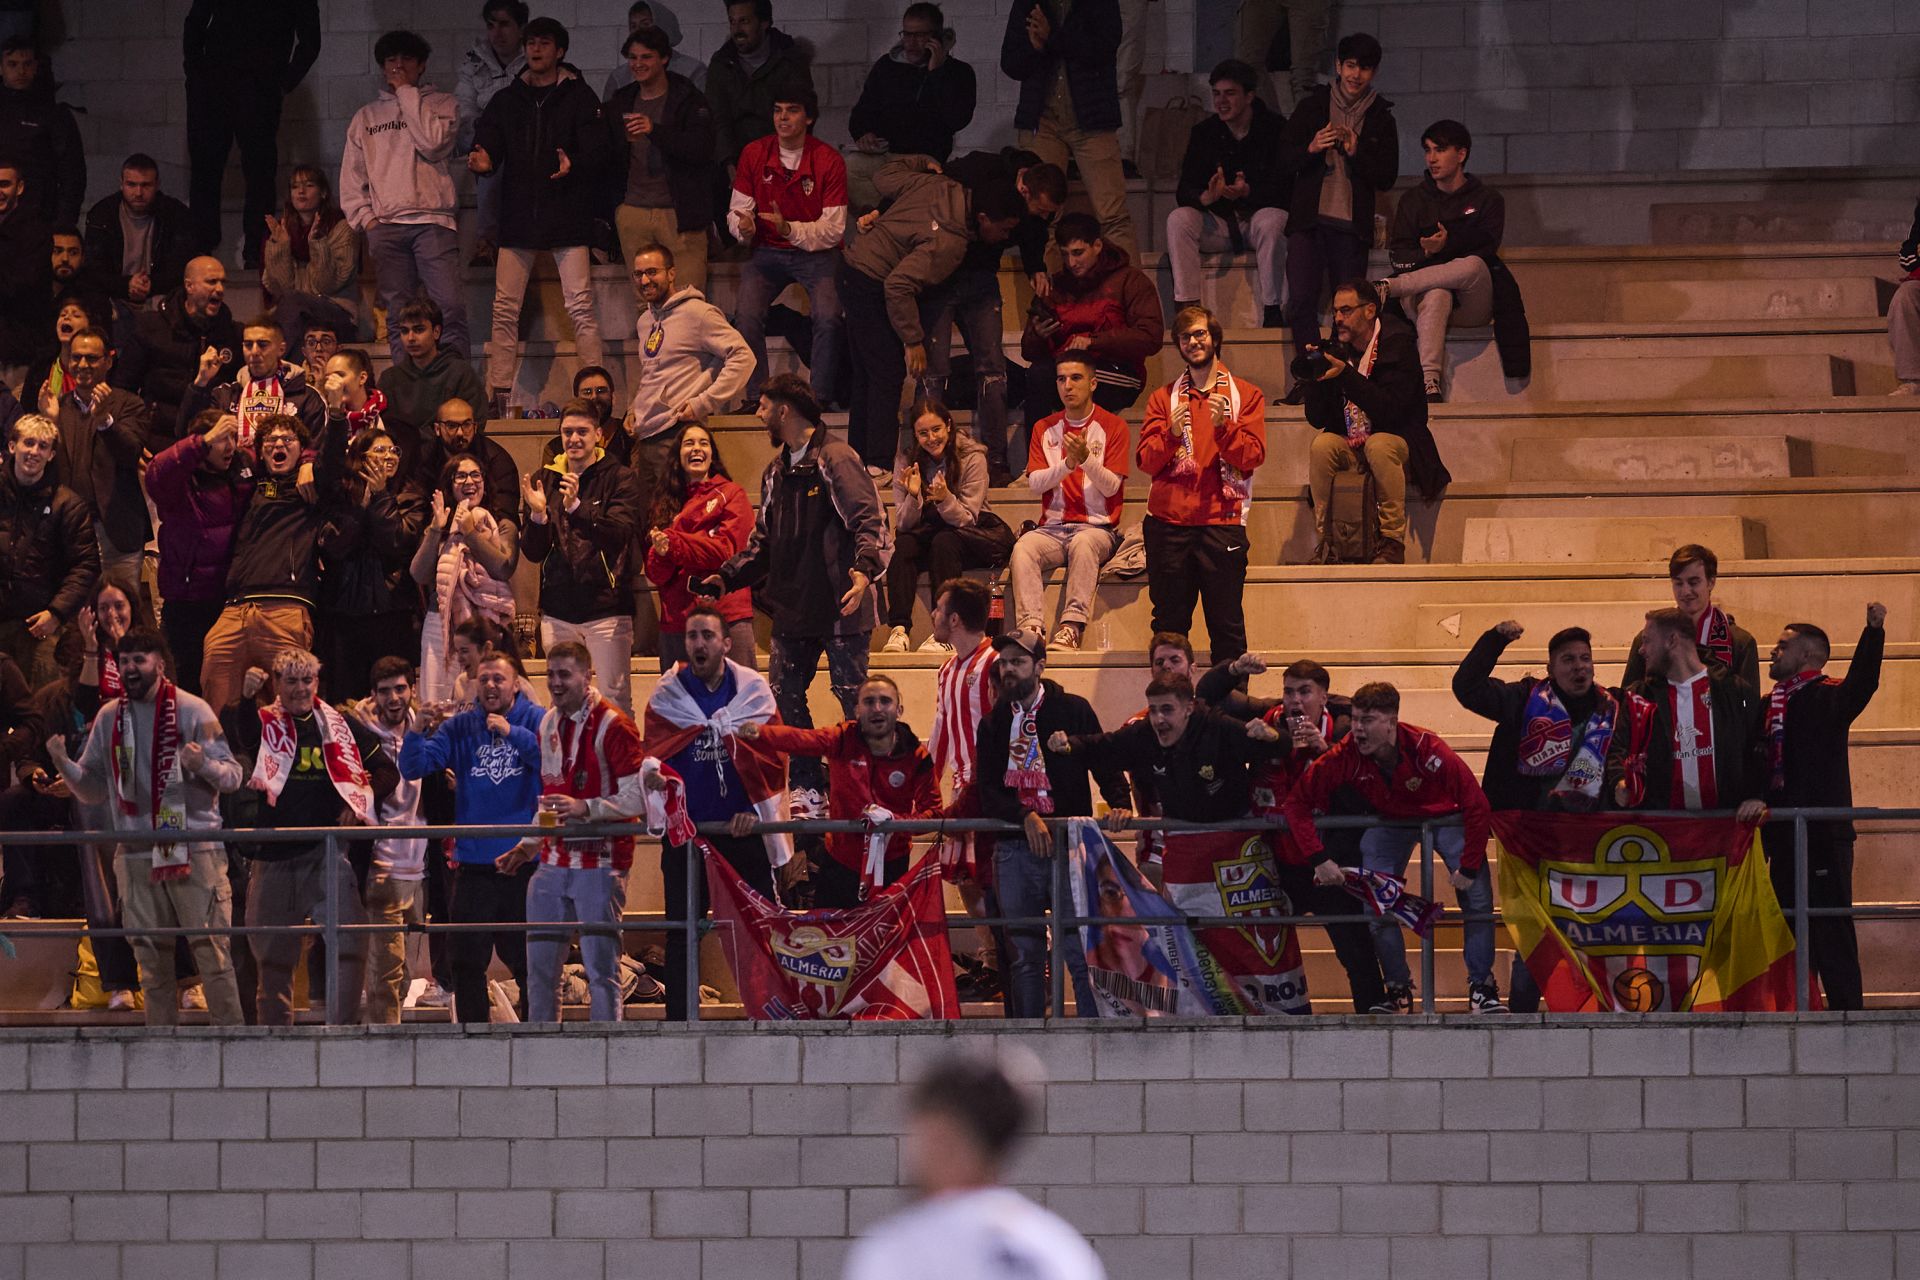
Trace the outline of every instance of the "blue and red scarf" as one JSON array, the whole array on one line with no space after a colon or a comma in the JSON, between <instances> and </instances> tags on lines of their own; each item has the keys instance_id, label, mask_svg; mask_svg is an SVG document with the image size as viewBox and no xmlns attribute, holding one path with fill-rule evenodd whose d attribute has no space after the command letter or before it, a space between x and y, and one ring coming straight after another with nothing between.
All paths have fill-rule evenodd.
<instances>
[{"instance_id":1,"label":"blue and red scarf","mask_svg":"<svg viewBox=\"0 0 1920 1280\"><path fill-rule=\"evenodd\" d=\"M1788 702L1799 690L1823 678L1819 669L1799 673L1775 684L1769 696L1765 727L1770 769L1770 789L1777 791L1785 788L1784 749L1785 719Z\"/></svg>"},{"instance_id":2,"label":"blue and red scarf","mask_svg":"<svg viewBox=\"0 0 1920 1280\"><path fill-rule=\"evenodd\" d=\"M1532 777L1559 777L1552 794L1574 807L1591 808L1598 806L1607 754L1616 721L1617 703L1603 688L1595 687L1596 702L1576 748L1573 741L1571 718L1550 679L1541 679L1532 687L1523 714L1523 727L1516 766L1522 775Z\"/></svg>"}]
</instances>

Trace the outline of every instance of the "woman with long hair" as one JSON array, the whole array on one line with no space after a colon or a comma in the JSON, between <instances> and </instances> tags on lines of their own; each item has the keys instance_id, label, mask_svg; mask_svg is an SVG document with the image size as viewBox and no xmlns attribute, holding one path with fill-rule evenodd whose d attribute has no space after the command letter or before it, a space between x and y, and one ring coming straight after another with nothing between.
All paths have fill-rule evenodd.
<instances>
[{"instance_id":1,"label":"woman with long hair","mask_svg":"<svg viewBox=\"0 0 1920 1280\"><path fill-rule=\"evenodd\" d=\"M308 327L327 327L341 334L357 333L361 308L357 236L334 198L328 174L320 167L302 164L292 170L287 201L280 216L268 215L261 282L292 352L301 352Z\"/></svg>"},{"instance_id":2,"label":"woman with long hair","mask_svg":"<svg viewBox=\"0 0 1920 1280\"><path fill-rule=\"evenodd\" d=\"M346 474L339 494L330 501L319 544L323 567L319 616L325 659L324 682L328 700L344 704L370 694L373 662L389 654L412 658L418 648L420 594L409 572L413 549L425 523L427 513L416 497L404 496L398 473L402 455L396 440L382 428L361 431L348 445Z\"/></svg>"},{"instance_id":3,"label":"woman with long hair","mask_svg":"<svg viewBox=\"0 0 1920 1280\"><path fill-rule=\"evenodd\" d=\"M480 619L510 633L514 616L514 599L510 580L519 558L516 525L510 520L498 519L486 509L486 476L484 464L472 453L458 453L448 460L433 491L431 515L412 561L412 576L426 593L428 609L422 631L419 690L422 705L450 698L457 674L450 665L454 650L453 633L470 619Z\"/></svg>"},{"instance_id":4,"label":"woman with long hair","mask_svg":"<svg viewBox=\"0 0 1920 1280\"><path fill-rule=\"evenodd\" d=\"M730 478L711 431L701 423L683 423L672 440L668 466L657 489L649 519L643 569L659 591L661 671L686 658L683 627L695 600L687 585L689 577L713 573L747 543L754 526L754 509L743 488ZM732 660L750 668L755 662L751 590L743 587L720 598L717 605L728 626Z\"/></svg>"},{"instance_id":5,"label":"woman with long hair","mask_svg":"<svg viewBox=\"0 0 1920 1280\"><path fill-rule=\"evenodd\" d=\"M929 574L930 594L936 597L941 584L969 569L996 569L1006 564L1015 539L1010 527L987 507L989 480L986 448L955 428L951 412L941 402L923 398L915 400L907 417L911 429L896 460L892 489L896 496L895 547L887 572L887 596L891 631L884 652L907 652L918 579L924 568ZM947 647L931 637L921 646L924 651L938 651Z\"/></svg>"}]
</instances>

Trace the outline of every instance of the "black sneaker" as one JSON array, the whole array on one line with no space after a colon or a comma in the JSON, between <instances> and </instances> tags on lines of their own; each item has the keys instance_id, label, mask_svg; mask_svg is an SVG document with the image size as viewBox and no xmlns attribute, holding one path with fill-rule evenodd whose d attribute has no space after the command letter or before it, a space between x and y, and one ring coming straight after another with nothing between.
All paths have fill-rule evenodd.
<instances>
[{"instance_id":1,"label":"black sneaker","mask_svg":"<svg viewBox=\"0 0 1920 1280\"><path fill-rule=\"evenodd\" d=\"M1368 1012L1376 1014L1411 1014L1413 1010L1413 991L1411 986L1389 984L1386 988L1386 996L1385 1000L1373 1006Z\"/></svg>"},{"instance_id":2,"label":"black sneaker","mask_svg":"<svg viewBox=\"0 0 1920 1280\"><path fill-rule=\"evenodd\" d=\"M1477 1014L1499 1014L1508 1012L1507 1006L1501 1001L1497 982L1490 980L1470 985L1470 1012Z\"/></svg>"}]
</instances>

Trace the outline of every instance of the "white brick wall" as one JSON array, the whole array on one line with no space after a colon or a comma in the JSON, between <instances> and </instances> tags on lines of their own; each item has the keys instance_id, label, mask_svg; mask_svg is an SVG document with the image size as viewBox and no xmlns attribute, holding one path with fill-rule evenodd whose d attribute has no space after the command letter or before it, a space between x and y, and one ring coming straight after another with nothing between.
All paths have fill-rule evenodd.
<instances>
[{"instance_id":1,"label":"white brick wall","mask_svg":"<svg viewBox=\"0 0 1920 1280\"><path fill-rule=\"evenodd\" d=\"M718 1028L697 1035L656 1029L305 1033L223 1040L205 1031L0 1033L0 1278L273 1276L275 1280L509 1280L518 1276L835 1277L850 1234L900 1205L897 1111L904 1082L948 1052L1028 1051L1049 1064L1044 1110L1011 1179L1094 1238L1115 1277L1342 1277L1805 1280L1910 1275L1920 1213L1920 1019L1897 1014L1831 1018L1374 1027L1365 1023L1062 1027L1043 1034L1000 1029Z\"/></svg>"}]
</instances>

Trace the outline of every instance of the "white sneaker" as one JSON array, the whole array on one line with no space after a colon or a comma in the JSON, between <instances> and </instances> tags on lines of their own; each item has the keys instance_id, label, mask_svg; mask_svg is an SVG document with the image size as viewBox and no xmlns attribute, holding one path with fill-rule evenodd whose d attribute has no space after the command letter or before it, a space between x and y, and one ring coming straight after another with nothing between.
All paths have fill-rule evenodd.
<instances>
[{"instance_id":1,"label":"white sneaker","mask_svg":"<svg viewBox=\"0 0 1920 1280\"><path fill-rule=\"evenodd\" d=\"M892 472L884 468L870 466L866 469L878 489L887 490L892 487L893 479Z\"/></svg>"},{"instance_id":2,"label":"white sneaker","mask_svg":"<svg viewBox=\"0 0 1920 1280\"><path fill-rule=\"evenodd\" d=\"M178 1006L181 1011L192 1011L205 1012L208 1008L203 986L195 985L181 989L179 993Z\"/></svg>"},{"instance_id":3,"label":"white sneaker","mask_svg":"<svg viewBox=\"0 0 1920 1280\"><path fill-rule=\"evenodd\" d=\"M136 1007L134 995L130 990L119 989L110 992L108 996L107 1007L110 1011L134 1011Z\"/></svg>"},{"instance_id":4,"label":"white sneaker","mask_svg":"<svg viewBox=\"0 0 1920 1280\"><path fill-rule=\"evenodd\" d=\"M1888 394L1893 397L1907 397L1920 396L1920 382L1910 381L1902 381Z\"/></svg>"},{"instance_id":5,"label":"white sneaker","mask_svg":"<svg viewBox=\"0 0 1920 1280\"><path fill-rule=\"evenodd\" d=\"M447 1008L453 1004L453 994L435 982L429 980L425 987L414 1002L414 1007L431 1008Z\"/></svg>"},{"instance_id":6,"label":"white sneaker","mask_svg":"<svg viewBox=\"0 0 1920 1280\"><path fill-rule=\"evenodd\" d=\"M905 653L909 651L910 645L910 636L907 628L900 626L894 626L891 630L890 634L882 649L886 653Z\"/></svg>"},{"instance_id":7,"label":"white sneaker","mask_svg":"<svg viewBox=\"0 0 1920 1280\"><path fill-rule=\"evenodd\" d=\"M917 648L920 653L940 653L951 654L955 651L951 644L942 642L930 636Z\"/></svg>"}]
</instances>

